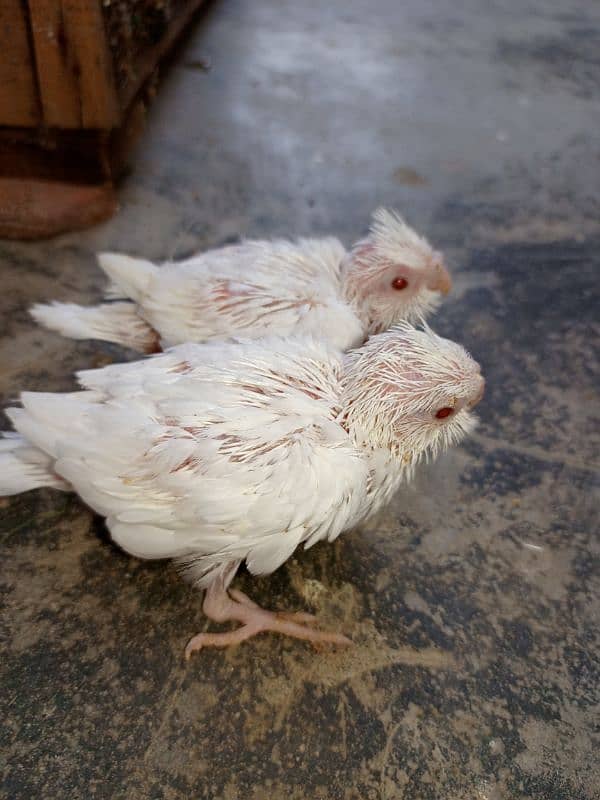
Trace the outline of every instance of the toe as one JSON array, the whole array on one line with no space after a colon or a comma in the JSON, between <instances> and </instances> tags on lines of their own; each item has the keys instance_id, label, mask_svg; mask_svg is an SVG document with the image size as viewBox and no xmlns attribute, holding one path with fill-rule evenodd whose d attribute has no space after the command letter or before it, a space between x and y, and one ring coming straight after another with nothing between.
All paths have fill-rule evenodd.
<instances>
[{"instance_id":1,"label":"toe","mask_svg":"<svg viewBox=\"0 0 600 800\"><path fill-rule=\"evenodd\" d=\"M189 661L191 654L201 649L203 645L203 634L197 634L190 639L186 645L184 652L184 657L185 661Z\"/></svg>"},{"instance_id":2,"label":"toe","mask_svg":"<svg viewBox=\"0 0 600 800\"><path fill-rule=\"evenodd\" d=\"M317 623L317 617L314 615L307 612L277 612L276 614L277 618L309 625Z\"/></svg>"},{"instance_id":3,"label":"toe","mask_svg":"<svg viewBox=\"0 0 600 800\"><path fill-rule=\"evenodd\" d=\"M232 599L243 605L248 607L262 610L260 606L256 603L242 591L234 588L229 588L228 593Z\"/></svg>"}]
</instances>

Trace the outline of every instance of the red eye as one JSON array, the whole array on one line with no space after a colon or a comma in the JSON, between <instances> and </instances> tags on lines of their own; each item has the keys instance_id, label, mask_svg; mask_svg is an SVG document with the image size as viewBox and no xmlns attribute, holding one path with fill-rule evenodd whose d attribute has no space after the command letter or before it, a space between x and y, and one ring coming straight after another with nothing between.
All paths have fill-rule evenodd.
<instances>
[{"instance_id":1,"label":"red eye","mask_svg":"<svg viewBox=\"0 0 600 800\"><path fill-rule=\"evenodd\" d=\"M408 281L404 278L398 277L393 280L391 285L393 289L397 290L401 290L405 289L408 285Z\"/></svg>"},{"instance_id":2,"label":"red eye","mask_svg":"<svg viewBox=\"0 0 600 800\"><path fill-rule=\"evenodd\" d=\"M442 419L446 418L450 416L454 413L454 408L450 407L441 407L435 414L436 419Z\"/></svg>"}]
</instances>

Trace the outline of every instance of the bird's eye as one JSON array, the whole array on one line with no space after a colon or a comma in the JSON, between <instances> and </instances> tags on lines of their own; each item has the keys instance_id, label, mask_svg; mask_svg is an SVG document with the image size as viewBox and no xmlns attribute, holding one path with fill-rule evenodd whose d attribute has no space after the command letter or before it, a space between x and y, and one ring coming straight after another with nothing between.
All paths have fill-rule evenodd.
<instances>
[{"instance_id":1,"label":"bird's eye","mask_svg":"<svg viewBox=\"0 0 600 800\"><path fill-rule=\"evenodd\" d=\"M393 280L391 285L394 290L400 291L404 289L408 286L408 281L402 277L398 277Z\"/></svg>"},{"instance_id":2,"label":"bird's eye","mask_svg":"<svg viewBox=\"0 0 600 800\"><path fill-rule=\"evenodd\" d=\"M443 407L438 409L434 416L438 419L443 419L448 417L453 414L455 409L451 407Z\"/></svg>"}]
</instances>

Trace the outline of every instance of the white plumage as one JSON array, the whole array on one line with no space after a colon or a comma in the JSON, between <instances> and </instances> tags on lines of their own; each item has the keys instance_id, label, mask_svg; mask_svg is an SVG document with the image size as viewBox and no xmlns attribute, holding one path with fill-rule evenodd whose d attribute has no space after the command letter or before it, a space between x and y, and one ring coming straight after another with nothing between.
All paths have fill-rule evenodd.
<instances>
[{"instance_id":1,"label":"white plumage","mask_svg":"<svg viewBox=\"0 0 600 800\"><path fill-rule=\"evenodd\" d=\"M283 563L301 542L307 547L322 539L332 540L385 503L404 477L410 477L417 461L457 441L473 424L470 408L479 400L484 386L478 366L461 346L405 324L371 339L363 347L346 354L310 337L185 344L145 360L78 373L81 391L68 394L22 393L22 407L6 411L16 430L0 442L0 494L10 494L43 485L72 489L105 518L113 539L129 553L144 558L176 558L194 580L208 589L204 609L214 620L239 619L244 626L229 634L202 634L193 641L187 652L206 644L224 645L268 628L308 639L342 642L343 637L313 630L308 615L276 616L255 606L247 597L226 588L243 560L253 574L270 573Z\"/></svg>"},{"instance_id":2,"label":"white plumage","mask_svg":"<svg viewBox=\"0 0 600 800\"><path fill-rule=\"evenodd\" d=\"M149 261L119 254L99 254L99 265L112 281L106 296L122 300L117 303L106 303L90 308L62 303L34 306L31 312L36 321L67 336L80 339L93 338L110 341L148 353L189 341L197 342L240 336L256 338L272 335L313 335L343 350L361 344L367 335L383 331L395 322L423 317L438 304L440 292L447 292L451 283L441 257L395 213L380 209L374 215L369 236L355 244L349 253L336 238L264 241L249 241L200 254L183 261L156 266Z\"/></svg>"}]
</instances>

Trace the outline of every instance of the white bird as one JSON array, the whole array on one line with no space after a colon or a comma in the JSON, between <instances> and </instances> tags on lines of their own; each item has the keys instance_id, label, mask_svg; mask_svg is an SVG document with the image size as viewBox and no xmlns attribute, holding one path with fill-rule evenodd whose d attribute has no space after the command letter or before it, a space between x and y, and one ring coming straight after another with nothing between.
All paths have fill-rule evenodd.
<instances>
[{"instance_id":1,"label":"white bird","mask_svg":"<svg viewBox=\"0 0 600 800\"><path fill-rule=\"evenodd\" d=\"M98 263L112 281L107 296L121 301L86 307L68 303L37 304L30 311L36 322L71 338L105 340L148 353L182 343L241 336L255 338L273 335L313 335L343 350L361 344L367 336L384 331L397 321L415 321L433 310L452 284L441 255L394 213L381 208L375 212L368 237L356 243L348 253L336 238L263 241L250 241L202 253L182 261L158 266L148 261L120 254L100 253Z\"/></svg>"},{"instance_id":2,"label":"white bird","mask_svg":"<svg viewBox=\"0 0 600 800\"><path fill-rule=\"evenodd\" d=\"M306 548L323 539L332 540L376 511L412 473L417 463L456 442L474 426L471 409L481 397L484 384L478 365L460 345L404 323L345 355L309 337L182 345L148 359L77 373L82 391L66 394L23 392L20 407L6 411L16 430L0 440L0 496L44 486L76 491L89 506L104 517L113 540L128 553L144 559L174 558L192 580L206 590L203 609L210 620L241 622L241 627L226 633L200 633L188 642L186 655L206 645L223 646L242 641L261 631L273 631L316 642L348 643L343 635L316 630L311 614L277 614L264 610L229 585L242 561L255 576L270 573L284 563L301 543Z\"/></svg>"}]
</instances>

